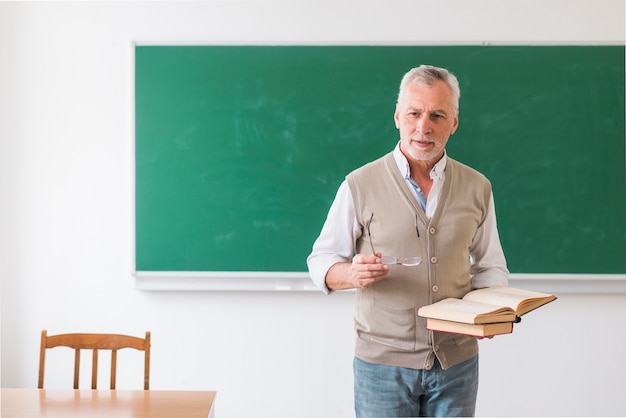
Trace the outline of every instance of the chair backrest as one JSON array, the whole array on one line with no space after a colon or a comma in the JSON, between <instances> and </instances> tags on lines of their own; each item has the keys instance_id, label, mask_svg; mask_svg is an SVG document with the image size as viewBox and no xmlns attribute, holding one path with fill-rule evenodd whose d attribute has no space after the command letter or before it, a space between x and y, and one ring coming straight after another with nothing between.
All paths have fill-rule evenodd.
<instances>
[{"instance_id":1,"label":"chair backrest","mask_svg":"<svg viewBox=\"0 0 626 418\"><path fill-rule=\"evenodd\" d=\"M98 350L111 350L111 366L110 389L115 389L116 381L117 350L124 348L133 348L139 350L144 351L145 362L144 375L144 389L149 390L150 344L150 332L146 332L145 338L136 337L116 334L83 334L79 333L48 336L46 330L43 330L41 335L40 358L38 384L38 388L43 388L45 359L45 350L60 346L69 347L75 349L74 374L74 389L78 389L80 362L80 352L82 349L93 350L92 359L92 389L96 389L97 383L98 359Z\"/></svg>"}]
</instances>

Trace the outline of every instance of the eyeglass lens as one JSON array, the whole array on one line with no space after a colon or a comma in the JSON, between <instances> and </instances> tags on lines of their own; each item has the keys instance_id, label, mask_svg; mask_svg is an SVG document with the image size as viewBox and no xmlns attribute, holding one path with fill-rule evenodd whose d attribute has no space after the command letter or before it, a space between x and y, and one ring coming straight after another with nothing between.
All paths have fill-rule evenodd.
<instances>
[{"instance_id":1,"label":"eyeglass lens","mask_svg":"<svg viewBox=\"0 0 626 418\"><path fill-rule=\"evenodd\" d=\"M406 266L416 266L421 264L422 259L418 256L405 258L403 259L398 259L397 257L389 256L383 256L380 261L384 264L398 264Z\"/></svg>"}]
</instances>

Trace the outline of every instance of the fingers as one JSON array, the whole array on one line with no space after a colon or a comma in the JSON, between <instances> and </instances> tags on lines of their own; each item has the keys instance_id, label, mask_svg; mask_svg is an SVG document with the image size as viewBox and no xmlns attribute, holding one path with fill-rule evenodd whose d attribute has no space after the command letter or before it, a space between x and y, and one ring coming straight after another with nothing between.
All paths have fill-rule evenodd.
<instances>
[{"instance_id":1,"label":"fingers","mask_svg":"<svg viewBox=\"0 0 626 418\"><path fill-rule=\"evenodd\" d=\"M359 254L355 255L352 261L353 265L356 264L374 264L381 263L381 255L382 254L378 253L375 255L371 255Z\"/></svg>"},{"instance_id":2,"label":"fingers","mask_svg":"<svg viewBox=\"0 0 626 418\"><path fill-rule=\"evenodd\" d=\"M351 272L351 276L354 287L361 288L368 287L385 277L389 270L389 266L381 263L380 254L374 255L368 255L358 254L352 259Z\"/></svg>"}]
</instances>

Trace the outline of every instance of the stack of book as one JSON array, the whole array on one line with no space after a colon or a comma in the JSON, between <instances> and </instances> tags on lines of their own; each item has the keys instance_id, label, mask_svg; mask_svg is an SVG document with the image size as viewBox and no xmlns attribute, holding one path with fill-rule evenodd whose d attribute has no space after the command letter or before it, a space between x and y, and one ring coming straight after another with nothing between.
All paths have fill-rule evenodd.
<instances>
[{"instance_id":1,"label":"stack of book","mask_svg":"<svg viewBox=\"0 0 626 418\"><path fill-rule=\"evenodd\" d=\"M519 322L521 316L556 299L555 295L504 286L495 286L471 291L461 299L449 298L440 301L423 307L418 310L418 315L427 318L427 328L431 330L483 337L512 333L514 323Z\"/></svg>"}]
</instances>

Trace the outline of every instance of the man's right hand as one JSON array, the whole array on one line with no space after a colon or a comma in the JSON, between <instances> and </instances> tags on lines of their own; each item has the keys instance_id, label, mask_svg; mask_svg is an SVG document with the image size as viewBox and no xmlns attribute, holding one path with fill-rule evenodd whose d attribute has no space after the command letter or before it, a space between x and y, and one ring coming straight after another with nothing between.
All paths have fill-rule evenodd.
<instances>
[{"instance_id":1,"label":"man's right hand","mask_svg":"<svg viewBox=\"0 0 626 418\"><path fill-rule=\"evenodd\" d=\"M329 289L336 290L355 288L366 288L385 278L389 271L389 266L381 263L382 254L378 253L375 255L356 254L351 263L337 263L330 268L326 277L326 284Z\"/></svg>"}]
</instances>

